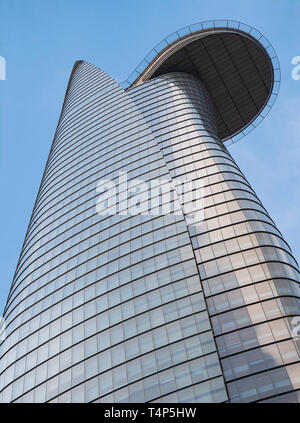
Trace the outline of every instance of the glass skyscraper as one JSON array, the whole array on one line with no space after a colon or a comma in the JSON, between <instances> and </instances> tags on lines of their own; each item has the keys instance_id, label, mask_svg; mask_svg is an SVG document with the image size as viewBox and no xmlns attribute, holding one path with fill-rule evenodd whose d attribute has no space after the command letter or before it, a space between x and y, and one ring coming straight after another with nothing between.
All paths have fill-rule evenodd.
<instances>
[{"instance_id":1,"label":"glass skyscraper","mask_svg":"<svg viewBox=\"0 0 300 423\"><path fill-rule=\"evenodd\" d=\"M264 118L277 94L279 81L277 58L267 40L257 30L232 21L214 21L185 28L173 34L152 50L126 82L121 85L97 67L84 61L76 62L69 81L61 114L26 235L5 309L6 339L1 343L0 372L0 402L17 402L300 402L300 362L299 339L293 331L295 317L300 315L300 294L298 265L282 235L226 147L227 143L246 133ZM195 212L191 221L183 211L183 195L179 188L180 177L202 183L203 207ZM162 181L175 187L171 203L176 213L160 213L160 208L171 199L160 188L156 191L149 214L150 201L135 201L141 179L148 186L153 181ZM106 188L125 176L117 192ZM135 206L141 213L129 213Z\"/></svg>"}]
</instances>

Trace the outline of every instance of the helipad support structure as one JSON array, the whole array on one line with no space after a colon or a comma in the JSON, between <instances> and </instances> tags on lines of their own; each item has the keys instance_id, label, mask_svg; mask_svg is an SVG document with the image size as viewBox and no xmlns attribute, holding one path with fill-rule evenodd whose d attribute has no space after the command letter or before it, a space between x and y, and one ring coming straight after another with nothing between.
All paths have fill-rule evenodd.
<instances>
[{"instance_id":1,"label":"helipad support structure","mask_svg":"<svg viewBox=\"0 0 300 423\"><path fill-rule=\"evenodd\" d=\"M232 21L213 21L190 26L174 33L153 49L126 81L120 85L100 69L84 61L76 61L70 78L61 114L5 309L7 338L1 345L0 393L3 402L300 402L300 365L299 342L293 327L300 313L300 294L298 265L288 245L225 146L243 136L261 122L273 104L279 89L280 73L277 57L268 41L254 28ZM155 179L176 183L181 177L204 184L204 214L199 208L192 223L184 213L171 214L147 213L99 213L100 181L118 182L121 172L133 187L137 178L148 184ZM124 210L123 189L117 196L118 210ZM181 210L182 199L180 193L172 199L176 209ZM163 203L165 197L157 192L157 201Z\"/></svg>"}]
</instances>

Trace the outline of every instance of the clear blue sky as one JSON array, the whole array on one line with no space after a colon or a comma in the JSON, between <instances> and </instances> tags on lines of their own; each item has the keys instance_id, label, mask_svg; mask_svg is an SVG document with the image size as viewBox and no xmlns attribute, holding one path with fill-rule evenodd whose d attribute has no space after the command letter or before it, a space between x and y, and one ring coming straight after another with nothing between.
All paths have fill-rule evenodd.
<instances>
[{"instance_id":1,"label":"clear blue sky","mask_svg":"<svg viewBox=\"0 0 300 423\"><path fill-rule=\"evenodd\" d=\"M300 259L300 229L299 225L300 183L300 81L294 81L291 77L291 58L300 55L300 0L0 0L0 56L5 56L7 63L7 81L0 81L0 180L2 201L0 221L1 246L0 315L4 306L44 167L57 123L67 83L74 61L84 59L98 66L121 82L125 79L152 47L171 32L190 24L210 19L231 19L240 20L257 28L272 42L280 60L282 71L281 91L273 110L262 124L242 141L230 147L232 153L294 251L296 259Z\"/></svg>"}]
</instances>

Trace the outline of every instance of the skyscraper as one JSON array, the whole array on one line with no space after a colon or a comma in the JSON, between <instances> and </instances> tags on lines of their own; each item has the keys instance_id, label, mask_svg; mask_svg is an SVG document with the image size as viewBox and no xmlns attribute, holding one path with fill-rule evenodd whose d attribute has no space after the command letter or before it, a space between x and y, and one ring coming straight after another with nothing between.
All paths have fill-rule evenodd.
<instances>
[{"instance_id":1,"label":"skyscraper","mask_svg":"<svg viewBox=\"0 0 300 423\"><path fill-rule=\"evenodd\" d=\"M97 67L84 61L76 61L69 81L61 114L5 308L6 340L1 344L0 393L2 402L232 402L274 401L300 402L300 362L299 341L293 330L295 317L300 315L300 295L298 266L287 243L227 149L226 144L247 132L264 118L278 92L279 68L276 56L267 40L257 30L233 21L214 21L185 28L173 34L153 49L124 84L119 84ZM184 208L185 200L180 188L182 178L202 185L202 201L190 219ZM149 198L142 195L154 180L175 186L172 198L159 186ZM160 208L169 202L177 213L162 213ZM191 198L189 205L198 204Z\"/></svg>"}]
</instances>

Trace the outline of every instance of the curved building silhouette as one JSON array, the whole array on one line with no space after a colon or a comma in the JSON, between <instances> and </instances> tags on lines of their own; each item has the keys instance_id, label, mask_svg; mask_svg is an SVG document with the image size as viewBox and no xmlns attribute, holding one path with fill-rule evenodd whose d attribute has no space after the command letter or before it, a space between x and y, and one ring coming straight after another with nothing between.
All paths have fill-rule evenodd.
<instances>
[{"instance_id":1,"label":"curved building silhouette","mask_svg":"<svg viewBox=\"0 0 300 423\"><path fill-rule=\"evenodd\" d=\"M245 135L263 119L273 103L279 89L279 67L275 53L268 42L257 30L233 21L214 21L185 28L173 34L153 49L124 84L120 84L97 67L84 61L76 61L69 81L61 114L5 308L6 338L0 346L0 402L300 402L300 363L299 340L293 331L296 316L300 316L300 294L298 265L282 235L226 147L228 143ZM201 184L202 201L200 207L194 199L186 200L179 186L182 179ZM175 187L171 197L160 186L150 198L144 195L154 181L163 181L163 185ZM191 220L185 211L184 204L197 204ZM162 207L170 203L175 213L161 213Z\"/></svg>"}]
</instances>

